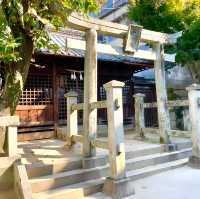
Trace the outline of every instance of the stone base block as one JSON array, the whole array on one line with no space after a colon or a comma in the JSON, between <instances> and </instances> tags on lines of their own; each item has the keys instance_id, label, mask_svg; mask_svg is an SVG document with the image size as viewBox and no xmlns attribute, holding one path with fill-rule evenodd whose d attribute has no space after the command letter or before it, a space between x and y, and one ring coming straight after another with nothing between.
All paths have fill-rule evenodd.
<instances>
[{"instance_id":1,"label":"stone base block","mask_svg":"<svg viewBox=\"0 0 200 199\"><path fill-rule=\"evenodd\" d=\"M165 150L166 152L170 152L177 151L177 147L178 149L177 144L166 144Z\"/></svg>"},{"instance_id":2,"label":"stone base block","mask_svg":"<svg viewBox=\"0 0 200 199\"><path fill-rule=\"evenodd\" d=\"M105 156L94 156L96 157L83 158L82 161L82 165L84 169L92 168L100 166L103 166L107 164L108 160L109 159Z\"/></svg>"},{"instance_id":3,"label":"stone base block","mask_svg":"<svg viewBox=\"0 0 200 199\"><path fill-rule=\"evenodd\" d=\"M192 156L189 158L189 164L188 165L193 168L200 169L200 157Z\"/></svg>"},{"instance_id":4,"label":"stone base block","mask_svg":"<svg viewBox=\"0 0 200 199\"><path fill-rule=\"evenodd\" d=\"M115 180L110 178L107 178L104 184L103 191L106 195L110 196L114 199L122 199L123 197L127 197L136 193L135 192L133 185L130 183L130 179L128 178L124 178L119 180Z\"/></svg>"}]
</instances>

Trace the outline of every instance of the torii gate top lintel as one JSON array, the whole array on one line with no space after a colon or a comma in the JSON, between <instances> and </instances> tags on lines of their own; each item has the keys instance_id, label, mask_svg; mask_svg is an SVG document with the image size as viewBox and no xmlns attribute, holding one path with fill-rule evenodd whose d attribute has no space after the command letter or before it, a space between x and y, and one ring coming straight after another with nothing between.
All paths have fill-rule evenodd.
<instances>
[{"instance_id":1,"label":"torii gate top lintel","mask_svg":"<svg viewBox=\"0 0 200 199\"><path fill-rule=\"evenodd\" d=\"M110 35L119 38L125 38L127 35L129 31L129 26L111 22L89 17L84 17L74 13L68 17L67 21L67 25L75 29L82 31L86 31L90 29L95 29L98 33L99 34L106 35ZM141 41L149 43L150 43L171 44L176 43L176 39L181 36L181 32L180 32L173 34L169 34L158 32L152 31L145 29L141 29Z\"/></svg>"}]
</instances>

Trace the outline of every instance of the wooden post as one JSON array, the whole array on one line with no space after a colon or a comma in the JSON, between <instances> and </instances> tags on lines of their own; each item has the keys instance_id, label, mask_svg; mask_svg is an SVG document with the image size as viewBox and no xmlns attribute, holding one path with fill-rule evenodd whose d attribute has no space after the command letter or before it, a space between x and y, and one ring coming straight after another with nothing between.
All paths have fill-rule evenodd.
<instances>
[{"instance_id":1,"label":"wooden post","mask_svg":"<svg viewBox=\"0 0 200 199\"><path fill-rule=\"evenodd\" d=\"M154 63L155 74L156 86L157 101L158 109L158 121L159 125L160 141L161 143L170 144L170 139L168 133L170 130L170 121L169 112L167 106L167 91L165 73L164 54L164 46L159 43L154 43L153 47L156 54L156 59Z\"/></svg>"},{"instance_id":2,"label":"wooden post","mask_svg":"<svg viewBox=\"0 0 200 199\"><path fill-rule=\"evenodd\" d=\"M114 198L118 197L119 198L125 197L134 193L134 189L130 185L128 179L126 176L125 149L124 138L123 115L122 91L122 88L125 84L122 82L116 81L112 81L103 85L106 90L107 102L107 108L108 130L108 138L109 154L110 172L110 176L106 180L104 186L104 192L109 195L110 195Z\"/></svg>"},{"instance_id":3,"label":"wooden post","mask_svg":"<svg viewBox=\"0 0 200 199\"><path fill-rule=\"evenodd\" d=\"M58 115L58 96L59 98L58 93L58 83L57 72L55 63L54 62L52 68L53 66L53 109L54 125L54 131L56 136L58 124L59 121L57 120L59 120Z\"/></svg>"},{"instance_id":4,"label":"wooden post","mask_svg":"<svg viewBox=\"0 0 200 199\"><path fill-rule=\"evenodd\" d=\"M138 133L142 139L143 137L144 139L144 135L143 128L145 127L144 116L144 99L145 95L140 93L138 93L132 96L135 98L135 129L136 133Z\"/></svg>"},{"instance_id":5,"label":"wooden post","mask_svg":"<svg viewBox=\"0 0 200 199\"><path fill-rule=\"evenodd\" d=\"M192 155L189 160L189 165L192 167L200 169L200 85L196 84L194 84L187 88L188 92L189 102L189 106L190 118L192 125Z\"/></svg>"},{"instance_id":6,"label":"wooden post","mask_svg":"<svg viewBox=\"0 0 200 199\"><path fill-rule=\"evenodd\" d=\"M95 147L91 143L92 140L96 138L97 126L97 111L96 109L92 110L90 108L90 103L98 101L97 100L97 34L96 30L92 29L91 29L87 31L86 36L86 50L84 68L84 105L83 122L84 136L83 149L83 153L84 157L91 157L96 155L96 151Z\"/></svg>"},{"instance_id":7,"label":"wooden post","mask_svg":"<svg viewBox=\"0 0 200 199\"><path fill-rule=\"evenodd\" d=\"M71 147L73 143L72 142L72 136L78 134L78 111L76 110L72 110L72 106L73 104L77 104L77 100L78 94L75 92L72 91L65 94L65 98L67 98L67 129L66 133L67 133L65 137L66 137L66 142L67 140L66 147Z\"/></svg>"}]
</instances>

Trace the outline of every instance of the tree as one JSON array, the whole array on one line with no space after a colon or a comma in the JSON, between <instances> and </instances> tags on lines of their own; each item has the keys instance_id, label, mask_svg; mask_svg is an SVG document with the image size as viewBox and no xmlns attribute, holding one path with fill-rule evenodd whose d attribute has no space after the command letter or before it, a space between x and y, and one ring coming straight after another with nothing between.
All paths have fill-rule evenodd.
<instances>
[{"instance_id":1,"label":"tree","mask_svg":"<svg viewBox=\"0 0 200 199\"><path fill-rule=\"evenodd\" d=\"M193 23L192 24L188 30L183 33L182 37L179 38L177 42L177 50L176 59L177 63L179 63L183 65L188 66L191 71L193 78L196 83L200 83L200 18Z\"/></svg>"},{"instance_id":2,"label":"tree","mask_svg":"<svg viewBox=\"0 0 200 199\"><path fill-rule=\"evenodd\" d=\"M68 15L74 11L80 11L84 13L95 12L99 5L100 1L94 0L23 0L0 0L0 63L3 67L4 73L3 89L0 98L0 115L14 114L18 102L27 77L32 56L36 48L45 46L50 48L54 46L49 45L49 39L45 27L50 24L56 28L64 27Z\"/></svg>"},{"instance_id":3,"label":"tree","mask_svg":"<svg viewBox=\"0 0 200 199\"><path fill-rule=\"evenodd\" d=\"M128 14L129 18L139 24L144 26L144 28L150 29L156 31L168 33L174 33L179 31L183 31L183 35L178 40L176 46L173 46L173 50L177 51L176 61L184 66L186 66L191 70L192 75L196 82L200 82L200 73L198 69L200 66L200 21L200 0L146 0L134 0L130 5Z\"/></svg>"}]
</instances>

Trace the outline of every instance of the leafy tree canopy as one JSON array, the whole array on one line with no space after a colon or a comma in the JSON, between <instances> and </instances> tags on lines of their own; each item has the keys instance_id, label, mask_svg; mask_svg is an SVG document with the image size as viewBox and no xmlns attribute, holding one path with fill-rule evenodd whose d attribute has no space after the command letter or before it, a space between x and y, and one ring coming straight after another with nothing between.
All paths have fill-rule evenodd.
<instances>
[{"instance_id":1,"label":"leafy tree canopy","mask_svg":"<svg viewBox=\"0 0 200 199\"><path fill-rule=\"evenodd\" d=\"M28 0L2 0L0 3L0 61L7 63L14 61L15 62L21 59L18 49L23 41L24 37L28 36L32 38L34 43L34 48L49 47L54 47L49 45L49 41L48 36L44 28L48 24L52 24L55 28L64 26L67 16L73 11L80 11L84 13L96 12L100 1L90 0Z\"/></svg>"},{"instance_id":2,"label":"leafy tree canopy","mask_svg":"<svg viewBox=\"0 0 200 199\"><path fill-rule=\"evenodd\" d=\"M167 33L173 33L187 29L194 20L195 19L200 16L200 0L145 0L135 0L130 3L128 15L130 19L144 26L144 28L150 29L156 31L161 31Z\"/></svg>"},{"instance_id":3,"label":"leafy tree canopy","mask_svg":"<svg viewBox=\"0 0 200 199\"><path fill-rule=\"evenodd\" d=\"M200 20L196 20L191 26L190 29L189 29L183 33L182 37L178 38L177 45L178 52L177 53L176 60L177 62L185 64L190 63L193 61L197 61L200 60Z\"/></svg>"},{"instance_id":4,"label":"leafy tree canopy","mask_svg":"<svg viewBox=\"0 0 200 199\"><path fill-rule=\"evenodd\" d=\"M67 18L70 13L75 11L87 14L91 12L96 12L102 0L0 0L0 64L3 65L4 70L3 91L1 89L0 100L0 115L14 114L18 102L25 82L27 77L32 56L35 49L45 47L51 48L56 46L50 45L49 39L46 30L46 26L52 25L54 28L64 27Z\"/></svg>"},{"instance_id":5,"label":"leafy tree canopy","mask_svg":"<svg viewBox=\"0 0 200 199\"><path fill-rule=\"evenodd\" d=\"M133 0L129 7L129 11L128 15L131 20L133 20L148 29L156 31L170 33L174 33L179 31L183 31L183 35L177 41L176 46L165 48L169 51L175 52L177 53L176 58L177 63L187 66L190 70L192 74L195 81L200 82L200 27L200 0L139 0Z\"/></svg>"}]
</instances>

